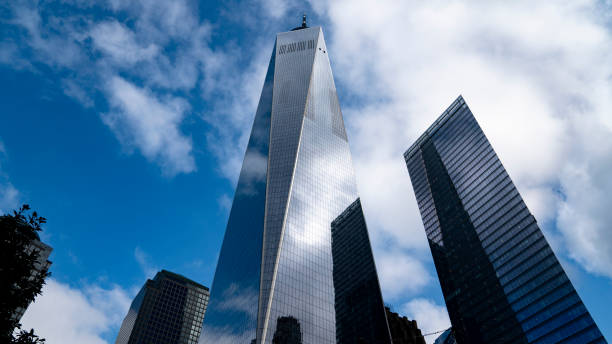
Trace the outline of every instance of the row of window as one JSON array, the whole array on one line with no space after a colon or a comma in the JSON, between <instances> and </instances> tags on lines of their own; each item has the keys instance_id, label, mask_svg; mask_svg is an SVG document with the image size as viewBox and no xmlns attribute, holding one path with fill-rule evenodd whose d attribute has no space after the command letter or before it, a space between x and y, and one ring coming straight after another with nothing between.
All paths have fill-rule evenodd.
<instances>
[{"instance_id":1,"label":"row of window","mask_svg":"<svg viewBox=\"0 0 612 344\"><path fill-rule=\"evenodd\" d=\"M465 110L468 107L460 96L451 106L440 115L432 125L428 128L424 134L419 137L413 145L406 151L405 156L409 158L413 153L416 149L416 147L421 147L423 142L427 139L435 135L437 131L444 127L447 121L457 114L457 110L461 109Z\"/></svg>"},{"instance_id":2,"label":"row of window","mask_svg":"<svg viewBox=\"0 0 612 344\"><path fill-rule=\"evenodd\" d=\"M308 49L314 49L316 45L315 40L309 40L305 41L302 41L285 44L279 45L278 50L278 55L283 54L290 53L298 51L302 51Z\"/></svg>"},{"instance_id":3,"label":"row of window","mask_svg":"<svg viewBox=\"0 0 612 344\"><path fill-rule=\"evenodd\" d=\"M459 154L466 142L482 134L482 132L473 118L471 113L467 108L461 111L460 111L442 128L431 137L437 142L436 146L442 157L447 158L451 156L457 157L464 154Z\"/></svg>"}]
</instances>

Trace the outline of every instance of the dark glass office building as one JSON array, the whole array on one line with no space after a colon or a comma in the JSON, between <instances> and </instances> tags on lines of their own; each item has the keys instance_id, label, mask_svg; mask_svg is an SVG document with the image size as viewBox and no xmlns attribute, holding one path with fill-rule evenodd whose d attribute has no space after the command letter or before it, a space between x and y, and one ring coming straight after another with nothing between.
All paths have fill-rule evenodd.
<instances>
[{"instance_id":1,"label":"dark glass office building","mask_svg":"<svg viewBox=\"0 0 612 344\"><path fill-rule=\"evenodd\" d=\"M182 276L162 269L152 280L148 280L134 299L121 327L115 344L147 344L152 343L175 344L197 344L201 333L202 323L209 299L209 292L208 288Z\"/></svg>"},{"instance_id":2,"label":"dark glass office building","mask_svg":"<svg viewBox=\"0 0 612 344\"><path fill-rule=\"evenodd\" d=\"M459 97L404 154L428 239L457 343L607 343L565 273L543 235L538 225L462 97Z\"/></svg>"},{"instance_id":3,"label":"dark glass office building","mask_svg":"<svg viewBox=\"0 0 612 344\"><path fill-rule=\"evenodd\" d=\"M416 320L409 320L406 316L402 316L396 312L392 312L388 307L385 307L390 333L391 331L392 344L426 344L424 337L421 331L418 327Z\"/></svg>"},{"instance_id":4,"label":"dark glass office building","mask_svg":"<svg viewBox=\"0 0 612 344\"><path fill-rule=\"evenodd\" d=\"M336 330L337 343L352 343L387 344L391 343L391 339L376 269L373 257L366 224L359 198L331 223L332 237L333 277L335 292Z\"/></svg>"},{"instance_id":5,"label":"dark glass office building","mask_svg":"<svg viewBox=\"0 0 612 344\"><path fill-rule=\"evenodd\" d=\"M358 198L350 151L329 60L329 53L320 27L308 27L304 24L294 30L277 34L234 197L211 291L211 300L204 323L203 342L209 344L225 342L238 344L294 342L325 344L336 343L336 319L332 256L331 223Z\"/></svg>"}]
</instances>

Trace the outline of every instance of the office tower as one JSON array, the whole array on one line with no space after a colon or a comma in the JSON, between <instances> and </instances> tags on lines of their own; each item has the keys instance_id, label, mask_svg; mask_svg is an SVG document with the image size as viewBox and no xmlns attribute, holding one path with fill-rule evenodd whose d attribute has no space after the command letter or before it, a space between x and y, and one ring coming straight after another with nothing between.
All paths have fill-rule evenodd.
<instances>
[{"instance_id":1,"label":"office tower","mask_svg":"<svg viewBox=\"0 0 612 344\"><path fill-rule=\"evenodd\" d=\"M457 344L454 335L452 331L452 328L450 328L445 331L435 340L434 344Z\"/></svg>"},{"instance_id":2,"label":"office tower","mask_svg":"<svg viewBox=\"0 0 612 344\"><path fill-rule=\"evenodd\" d=\"M536 222L462 97L459 97L404 154L428 239L456 339L460 343L606 343L604 339L552 251Z\"/></svg>"},{"instance_id":3,"label":"office tower","mask_svg":"<svg viewBox=\"0 0 612 344\"><path fill-rule=\"evenodd\" d=\"M391 334L393 344L426 344L424 337L419 329L415 320L410 320L406 317L392 311L386 306L385 309Z\"/></svg>"},{"instance_id":4,"label":"office tower","mask_svg":"<svg viewBox=\"0 0 612 344\"><path fill-rule=\"evenodd\" d=\"M211 300L204 323L203 342L212 344L223 341L234 343L272 343L275 332L280 331L290 322L293 329L299 329L302 343L336 343L335 307L331 239L331 222L358 198L349 147L328 57L329 53L320 27L307 27L304 20L302 26L291 31L277 34L239 178L218 262L211 293Z\"/></svg>"},{"instance_id":5,"label":"office tower","mask_svg":"<svg viewBox=\"0 0 612 344\"><path fill-rule=\"evenodd\" d=\"M38 259L34 263L34 269L29 273L32 279L44 272L48 271L48 270L52 263L48 259L52 251L52 247L44 243L37 239L34 239L26 249L27 253L30 253L34 251L38 251ZM27 308L18 307L15 311L13 315L12 314L13 319L20 320Z\"/></svg>"},{"instance_id":6,"label":"office tower","mask_svg":"<svg viewBox=\"0 0 612 344\"><path fill-rule=\"evenodd\" d=\"M331 223L332 239L333 279L335 290L336 331L337 343L391 343L391 340L377 274L361 204L358 198L341 214Z\"/></svg>"},{"instance_id":7,"label":"office tower","mask_svg":"<svg viewBox=\"0 0 612 344\"><path fill-rule=\"evenodd\" d=\"M164 270L156 274L154 278L147 280L133 301L129 310L122 324L115 344L144 344L153 343L176 344L197 344L201 332L203 319L207 307L209 296L209 289L202 285L177 274Z\"/></svg>"}]
</instances>

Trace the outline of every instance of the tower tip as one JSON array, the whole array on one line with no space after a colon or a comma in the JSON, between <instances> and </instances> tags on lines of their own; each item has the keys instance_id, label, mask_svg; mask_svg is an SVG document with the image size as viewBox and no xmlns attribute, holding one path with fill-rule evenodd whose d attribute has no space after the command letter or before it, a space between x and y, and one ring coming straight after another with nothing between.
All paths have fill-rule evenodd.
<instances>
[{"instance_id":1,"label":"tower tip","mask_svg":"<svg viewBox=\"0 0 612 344\"><path fill-rule=\"evenodd\" d=\"M308 28L306 20L307 17L305 13L304 13L302 17L302 22L301 26L296 27L290 31L292 31L299 30Z\"/></svg>"}]
</instances>

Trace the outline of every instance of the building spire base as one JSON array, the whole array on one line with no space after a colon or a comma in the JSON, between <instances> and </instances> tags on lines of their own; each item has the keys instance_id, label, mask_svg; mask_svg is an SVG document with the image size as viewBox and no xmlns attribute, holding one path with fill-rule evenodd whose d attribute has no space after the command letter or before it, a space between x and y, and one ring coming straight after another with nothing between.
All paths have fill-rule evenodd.
<instances>
[{"instance_id":1,"label":"building spire base","mask_svg":"<svg viewBox=\"0 0 612 344\"><path fill-rule=\"evenodd\" d=\"M294 31L308 28L306 20L307 17L305 13L304 13L302 17L302 22L301 26L296 27L291 30L292 31Z\"/></svg>"}]
</instances>

